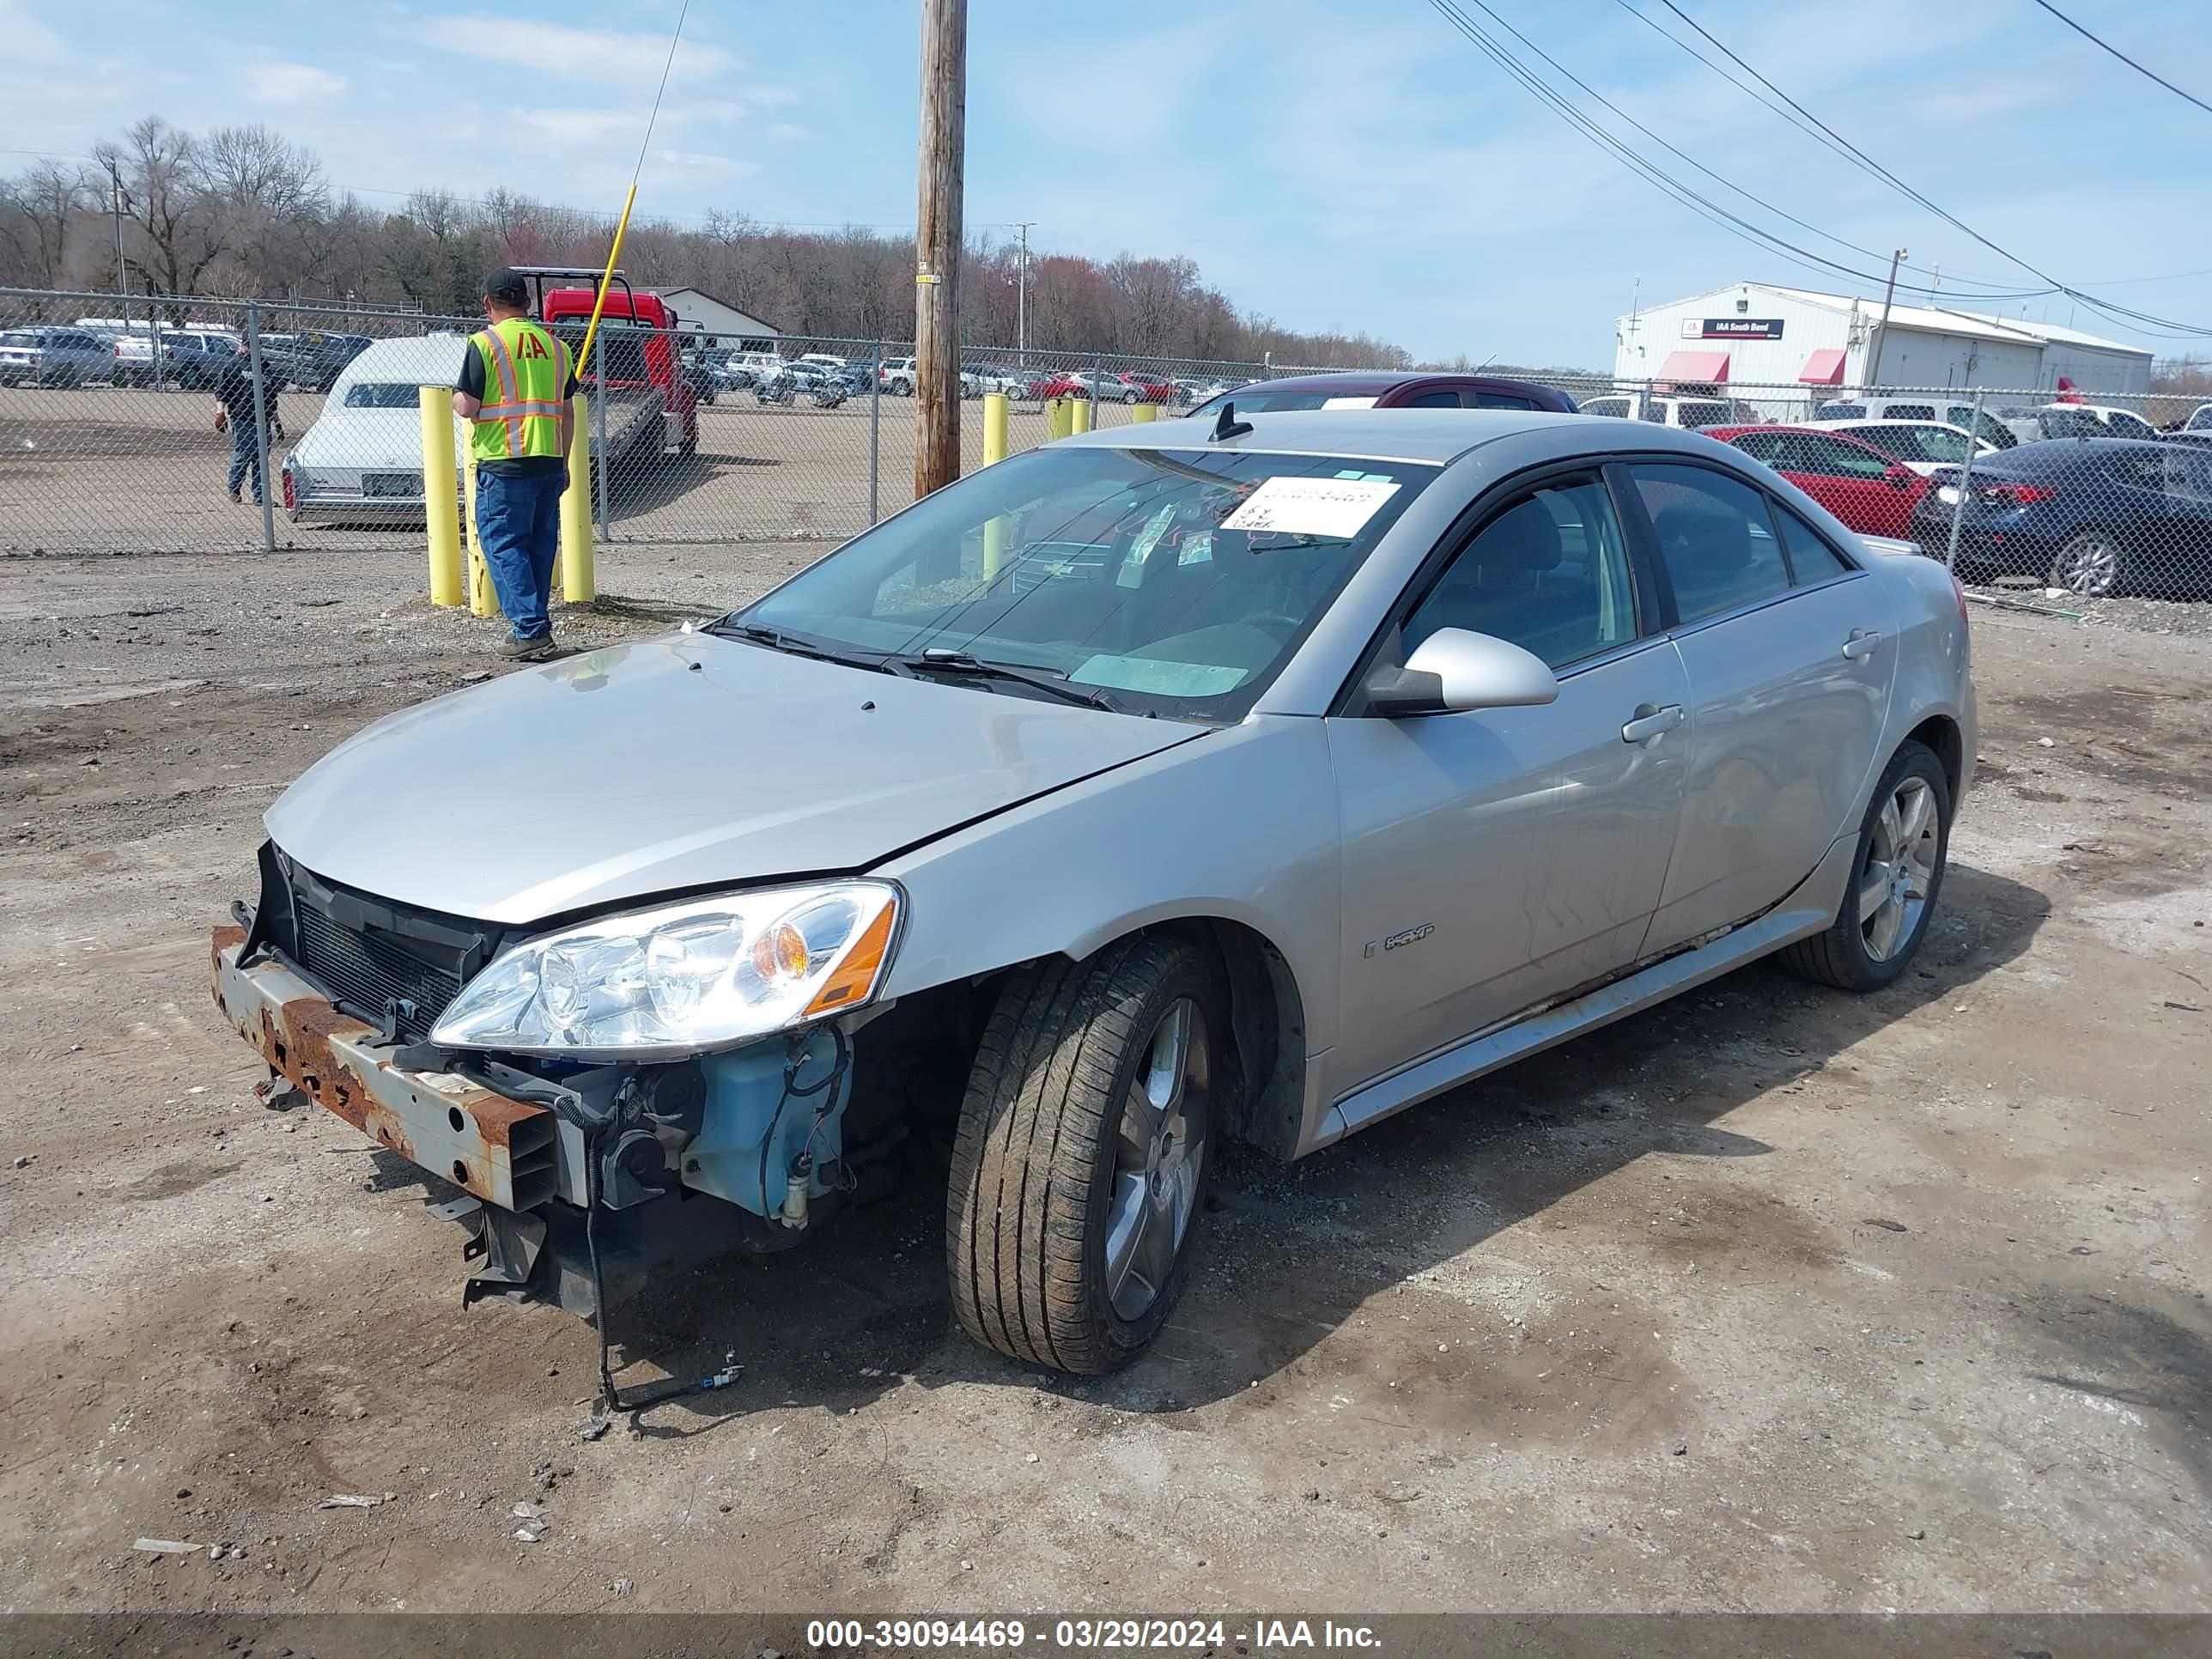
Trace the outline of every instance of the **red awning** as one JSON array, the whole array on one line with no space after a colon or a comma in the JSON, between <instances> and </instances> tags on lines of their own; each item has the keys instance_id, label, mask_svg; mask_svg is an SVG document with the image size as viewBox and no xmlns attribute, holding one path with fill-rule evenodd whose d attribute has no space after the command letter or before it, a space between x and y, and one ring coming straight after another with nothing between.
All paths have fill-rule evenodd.
<instances>
[{"instance_id":1,"label":"red awning","mask_svg":"<svg viewBox=\"0 0 2212 1659\"><path fill-rule=\"evenodd\" d=\"M1658 378L1668 381L1711 384L1725 383L1729 377L1729 354L1724 351L1677 350L1670 353L1661 368Z\"/></svg>"},{"instance_id":2,"label":"red awning","mask_svg":"<svg viewBox=\"0 0 2212 1659\"><path fill-rule=\"evenodd\" d=\"M1842 384L1846 353L1842 349L1824 349L1814 351L1808 357L1798 378L1801 384L1838 386Z\"/></svg>"}]
</instances>

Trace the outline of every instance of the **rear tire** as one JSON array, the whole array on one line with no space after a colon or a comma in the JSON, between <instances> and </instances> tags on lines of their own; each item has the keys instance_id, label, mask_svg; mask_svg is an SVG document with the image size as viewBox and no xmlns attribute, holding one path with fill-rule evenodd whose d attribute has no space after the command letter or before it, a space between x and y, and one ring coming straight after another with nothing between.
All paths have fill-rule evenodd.
<instances>
[{"instance_id":1,"label":"rear tire","mask_svg":"<svg viewBox=\"0 0 2212 1659\"><path fill-rule=\"evenodd\" d=\"M981 1040L962 1109L947 1194L947 1253L952 1300L962 1326L977 1342L1017 1359L1077 1375L1103 1375L1135 1358L1163 1325L1183 1286L1228 1086L1226 1001L1215 964L1195 945L1164 936L1120 940L1081 963L1057 958L1015 971L1004 988Z\"/></svg>"},{"instance_id":2,"label":"rear tire","mask_svg":"<svg viewBox=\"0 0 2212 1659\"><path fill-rule=\"evenodd\" d=\"M1859 994L1881 989L1901 976L1919 949L1937 903L1947 862L1953 805L1948 780L1937 756L1924 745L1911 739L1900 745L1875 791L1861 829L1852 875L1835 921L1825 933L1786 946L1778 956L1784 968L1814 982Z\"/></svg>"},{"instance_id":3,"label":"rear tire","mask_svg":"<svg viewBox=\"0 0 2212 1659\"><path fill-rule=\"evenodd\" d=\"M2059 549L2047 574L2047 585L2084 598L2111 598L2127 591L2131 574L2130 556L2118 537L2102 530L2080 532Z\"/></svg>"}]
</instances>

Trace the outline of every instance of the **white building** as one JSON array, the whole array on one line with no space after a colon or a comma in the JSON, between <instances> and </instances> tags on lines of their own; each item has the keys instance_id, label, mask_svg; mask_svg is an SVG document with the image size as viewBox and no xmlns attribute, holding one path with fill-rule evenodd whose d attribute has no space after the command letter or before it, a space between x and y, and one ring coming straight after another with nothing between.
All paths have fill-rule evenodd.
<instances>
[{"instance_id":1,"label":"white building","mask_svg":"<svg viewBox=\"0 0 2212 1659\"><path fill-rule=\"evenodd\" d=\"M677 313L678 331L697 337L696 343L754 350L773 349L781 332L772 325L696 288L683 287L659 290L660 297Z\"/></svg>"},{"instance_id":2,"label":"white building","mask_svg":"<svg viewBox=\"0 0 2212 1659\"><path fill-rule=\"evenodd\" d=\"M1614 375L1620 380L1728 386L1755 403L1761 400L1754 388L1810 388L1868 385L1878 351L1880 383L1895 388L1984 387L1996 390L2056 392L2062 376L2085 395L2142 395L2148 391L2152 354L2074 330L2029 320L1939 307L1893 305L1882 342L1881 301L1744 282L1618 318Z\"/></svg>"}]
</instances>

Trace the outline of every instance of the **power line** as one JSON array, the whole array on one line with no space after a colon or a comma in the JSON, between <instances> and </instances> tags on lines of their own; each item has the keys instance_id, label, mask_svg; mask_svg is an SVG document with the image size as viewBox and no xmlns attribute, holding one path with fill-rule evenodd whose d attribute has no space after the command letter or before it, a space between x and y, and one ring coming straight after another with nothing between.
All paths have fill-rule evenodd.
<instances>
[{"instance_id":1,"label":"power line","mask_svg":"<svg viewBox=\"0 0 2212 1659\"><path fill-rule=\"evenodd\" d=\"M1853 267L1791 242L1715 201L1644 157L1589 118L1458 8L1453 0L1430 0L1441 15L1528 91L1591 141L1655 187L1725 232L1793 264L1821 275L1840 275L1869 285L1887 281L1886 277ZM1908 292L1923 293L1930 290L1904 283Z\"/></svg>"},{"instance_id":2,"label":"power line","mask_svg":"<svg viewBox=\"0 0 2212 1659\"><path fill-rule=\"evenodd\" d=\"M2100 48L2157 84L2209 113L2212 113L2212 105L2166 80L2100 38L2046 0L2033 0L2036 4Z\"/></svg>"},{"instance_id":3,"label":"power line","mask_svg":"<svg viewBox=\"0 0 2212 1659\"><path fill-rule=\"evenodd\" d=\"M1752 77L1840 145L1858 165L1911 200L2015 265L2049 283L2068 297L2136 331L2159 337L2192 338L2212 335L2212 329L2156 316L2105 301L2065 283L1988 238L1927 198L1838 132L1755 69L1671 0L1660 0L1660 3Z\"/></svg>"},{"instance_id":4,"label":"power line","mask_svg":"<svg viewBox=\"0 0 2212 1659\"><path fill-rule=\"evenodd\" d=\"M1572 73L1482 0L1466 0L1553 70L1561 77L1655 143L1739 197L1815 235L1877 262L1885 255L1827 232L1767 201L1711 169L1634 118ZM1960 297L1989 300L2016 300L2041 297L2055 290L2048 289L2027 290L2015 288L1992 291L1951 290ZM1934 293L1934 289L1913 288L1911 291Z\"/></svg>"}]
</instances>

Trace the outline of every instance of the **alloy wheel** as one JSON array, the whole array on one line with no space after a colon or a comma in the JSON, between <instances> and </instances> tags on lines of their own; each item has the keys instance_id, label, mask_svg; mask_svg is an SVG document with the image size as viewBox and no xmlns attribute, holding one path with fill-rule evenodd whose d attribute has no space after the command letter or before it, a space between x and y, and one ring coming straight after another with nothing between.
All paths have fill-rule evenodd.
<instances>
[{"instance_id":1,"label":"alloy wheel","mask_svg":"<svg viewBox=\"0 0 2212 1659\"><path fill-rule=\"evenodd\" d=\"M1194 1216L1206 1150L1209 1040L1204 1014L1194 1000L1185 996L1170 1006L1157 1024L1125 1101L1115 1146L1105 1239L1105 1291L1117 1315L1125 1321L1136 1320L1158 1298L1166 1283Z\"/></svg>"},{"instance_id":2,"label":"alloy wheel","mask_svg":"<svg viewBox=\"0 0 2212 1659\"><path fill-rule=\"evenodd\" d=\"M1876 820L1858 887L1858 915L1868 957L1877 963L1888 961L1911 945L1923 923L1941 849L1941 828L1935 794L1924 779L1909 776L1901 780Z\"/></svg>"},{"instance_id":3,"label":"alloy wheel","mask_svg":"<svg viewBox=\"0 0 2212 1659\"><path fill-rule=\"evenodd\" d=\"M2062 550L2054 563L2055 584L2077 595L2099 598L2112 592L2117 582L2121 551L2111 538L2099 533L2076 537Z\"/></svg>"}]
</instances>

